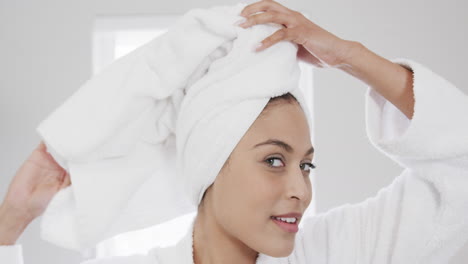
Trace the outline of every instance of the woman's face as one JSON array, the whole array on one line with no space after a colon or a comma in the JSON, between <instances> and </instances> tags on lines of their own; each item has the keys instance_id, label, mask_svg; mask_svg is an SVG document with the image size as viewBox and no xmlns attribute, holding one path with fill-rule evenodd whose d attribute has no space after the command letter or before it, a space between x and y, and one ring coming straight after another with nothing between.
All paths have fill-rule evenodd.
<instances>
[{"instance_id":1,"label":"woman's face","mask_svg":"<svg viewBox=\"0 0 468 264\"><path fill-rule=\"evenodd\" d=\"M252 125L232 152L229 163L225 165L209 189L209 202L213 216L224 232L235 237L253 250L274 257L282 257L290 255L294 248L295 232L288 232L282 229L271 217L295 212L303 214L311 201L312 195L309 173L312 168L307 164L312 162L313 154L309 152L312 147L310 133L305 115L298 103L291 103L280 101L268 106L268 111L262 114ZM287 149L277 144L261 144L270 140L282 141L291 147Z\"/></svg>"}]
</instances>

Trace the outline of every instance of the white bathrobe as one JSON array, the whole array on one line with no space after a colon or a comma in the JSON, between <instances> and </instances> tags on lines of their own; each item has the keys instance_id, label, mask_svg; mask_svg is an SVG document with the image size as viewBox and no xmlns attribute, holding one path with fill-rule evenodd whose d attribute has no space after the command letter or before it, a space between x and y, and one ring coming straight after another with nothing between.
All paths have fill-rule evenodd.
<instances>
[{"instance_id":1,"label":"white bathrobe","mask_svg":"<svg viewBox=\"0 0 468 264\"><path fill-rule=\"evenodd\" d=\"M413 61L405 59L395 59L394 62L413 70L415 102L414 116L411 121L393 105L370 87L366 93L366 120L367 132L371 143L379 150L406 168L389 186L380 190L377 195L357 204L347 204L304 220L303 227L296 236L295 250L288 258L273 258L260 253L257 263L323 264L374 263L412 263L447 263L450 259L468 240L468 96L447 81L423 66ZM153 248L148 254L89 260L81 264L193 264L192 249L192 227L185 237L176 245L166 248ZM0 263L23 264L22 245L0 246Z\"/></svg>"}]
</instances>

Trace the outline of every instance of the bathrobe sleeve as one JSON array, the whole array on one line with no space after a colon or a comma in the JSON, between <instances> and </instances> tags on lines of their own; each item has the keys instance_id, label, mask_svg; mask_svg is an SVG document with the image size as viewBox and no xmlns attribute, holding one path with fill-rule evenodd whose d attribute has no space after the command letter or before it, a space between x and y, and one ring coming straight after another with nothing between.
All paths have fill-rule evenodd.
<instances>
[{"instance_id":1,"label":"bathrobe sleeve","mask_svg":"<svg viewBox=\"0 0 468 264\"><path fill-rule=\"evenodd\" d=\"M371 143L381 152L402 166L404 170L390 185L378 191L376 195L356 204L346 204L304 220L302 234L298 238L295 252L291 258L296 258L296 263L447 263L451 258L468 240L468 96L449 82L422 65L410 60L400 58L392 61L412 70L414 79L413 85L415 102L413 118L410 120L392 104L374 90L369 87L366 93L366 128Z\"/></svg>"},{"instance_id":2,"label":"bathrobe sleeve","mask_svg":"<svg viewBox=\"0 0 468 264\"><path fill-rule=\"evenodd\" d=\"M23 264L22 246L18 244L14 244L16 245L4 245L0 246L0 263L17 264Z\"/></svg>"},{"instance_id":3,"label":"bathrobe sleeve","mask_svg":"<svg viewBox=\"0 0 468 264\"><path fill-rule=\"evenodd\" d=\"M88 260L80 263L81 264L160 264L157 260L153 250L151 250L145 255L141 254L137 254L128 256L119 256ZM22 247L21 243L9 246L0 246L0 263L11 264L24 264L23 258Z\"/></svg>"}]
</instances>

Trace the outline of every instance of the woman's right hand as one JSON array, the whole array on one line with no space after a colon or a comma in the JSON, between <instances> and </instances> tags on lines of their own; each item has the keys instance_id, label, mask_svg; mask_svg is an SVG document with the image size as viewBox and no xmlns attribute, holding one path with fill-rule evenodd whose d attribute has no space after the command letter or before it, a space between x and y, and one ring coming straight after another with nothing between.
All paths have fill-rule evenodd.
<instances>
[{"instance_id":1,"label":"woman's right hand","mask_svg":"<svg viewBox=\"0 0 468 264\"><path fill-rule=\"evenodd\" d=\"M292 10L272 0L262 0L245 6L239 15L244 17L247 21L238 26L245 28L258 24L271 23L275 23L283 26L283 28L278 30L271 35L261 41L261 47L257 48L256 51L261 51L281 41L288 40L294 43L298 44L297 58L300 60L320 68L331 67L339 68L346 65L347 58L351 55L352 50L356 48L357 42L342 39L314 23L298 11Z\"/></svg>"},{"instance_id":2,"label":"woman's right hand","mask_svg":"<svg viewBox=\"0 0 468 264\"><path fill-rule=\"evenodd\" d=\"M6 234L2 234L6 229L6 225L10 225L9 230L14 222L22 222L26 225L44 212L53 196L61 189L71 185L70 177L66 170L59 165L47 151L44 143L41 141L37 148L31 154L18 170L9 187L5 198L0 207L0 237Z\"/></svg>"}]
</instances>

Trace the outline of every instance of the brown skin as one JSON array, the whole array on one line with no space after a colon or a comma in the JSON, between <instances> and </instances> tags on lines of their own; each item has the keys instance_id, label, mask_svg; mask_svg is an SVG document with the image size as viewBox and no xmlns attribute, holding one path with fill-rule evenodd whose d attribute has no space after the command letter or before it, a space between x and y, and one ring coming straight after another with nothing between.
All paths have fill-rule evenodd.
<instances>
[{"instance_id":1,"label":"brown skin","mask_svg":"<svg viewBox=\"0 0 468 264\"><path fill-rule=\"evenodd\" d=\"M207 192L204 203L200 208L195 227L195 263L254 263L258 251L273 256L284 256L293 250L294 235L281 233L270 220L268 216L299 210L304 211L311 199L310 184L307 177L302 177L299 167L305 148L310 146L309 131L300 108L285 105L267 114L269 118L257 120L232 153L230 165L223 169ZM411 71L374 53L358 42L341 39L310 21L300 13L289 9L272 0L263 0L244 7L241 15L247 17L249 23L246 27L263 23L274 23L281 24L285 27L264 40L264 49L280 41L287 40L298 44L298 58L317 67L324 68L337 68L364 82L393 104L411 120L414 111L413 76ZM33 164L28 160L14 177L6 198L0 208L0 244L13 244L29 222L41 213L55 193L69 183L47 156L41 155ZM269 136L281 137L295 148L295 152L285 158L286 167L279 169L267 169L261 161L266 155L281 151L268 147L263 147L254 151L247 148ZM282 162L275 160L273 165L277 166ZM48 165L55 169L47 169Z\"/></svg>"},{"instance_id":2,"label":"brown skin","mask_svg":"<svg viewBox=\"0 0 468 264\"><path fill-rule=\"evenodd\" d=\"M275 102L268 111L255 121L239 142L231 154L228 165L223 168L213 184L208 188L202 204L199 209L194 230L195 263L254 263L258 252L277 257L289 256L294 247L295 233L288 233L282 230L271 220L271 216L295 212L303 213L310 203L312 196L312 189L309 174L312 168L307 164L312 162L313 154L305 155L306 151L311 148L310 132L304 112L298 103ZM293 152L289 153L282 148L274 145L254 146L268 139L278 139L284 141L293 148ZM279 159L268 159L274 157Z\"/></svg>"}]
</instances>

